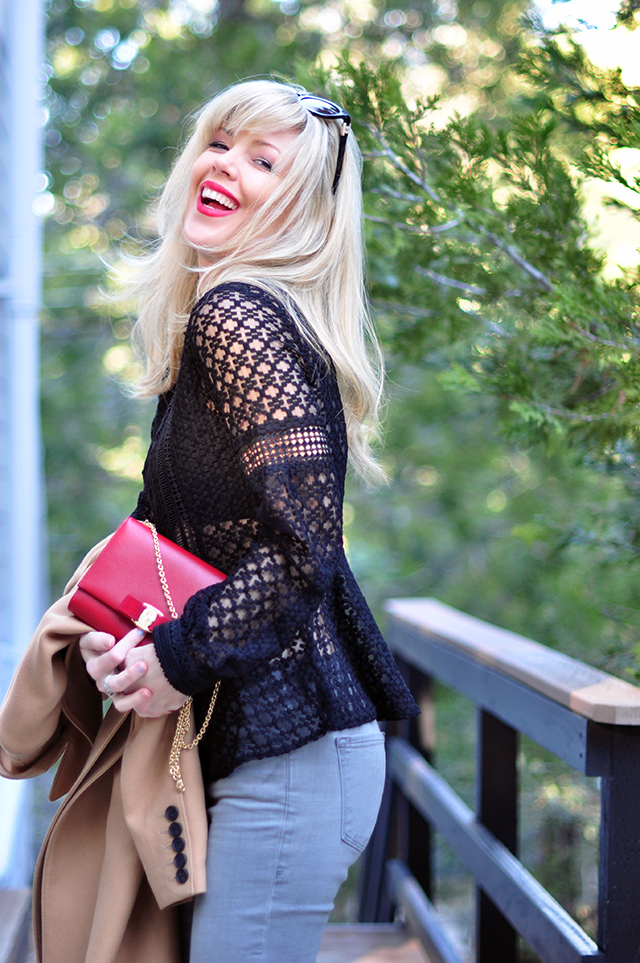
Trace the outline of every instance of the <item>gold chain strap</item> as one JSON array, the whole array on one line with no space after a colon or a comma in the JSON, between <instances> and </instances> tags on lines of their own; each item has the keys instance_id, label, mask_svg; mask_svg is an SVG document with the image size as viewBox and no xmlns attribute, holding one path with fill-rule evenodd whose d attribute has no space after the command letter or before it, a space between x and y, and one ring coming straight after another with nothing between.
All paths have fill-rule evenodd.
<instances>
[{"instance_id":1,"label":"gold chain strap","mask_svg":"<svg viewBox=\"0 0 640 963\"><path fill-rule=\"evenodd\" d=\"M220 685L219 679L214 687L206 716L198 733L192 742L186 743L185 738L190 726L191 708L194 700L190 695L179 711L176 728L169 759L169 771L176 784L178 791L184 792L185 788L180 769L180 754L182 750L189 750L195 748L203 737L209 724L216 702ZM142 523L149 528L152 534L159 576L164 595L171 615L174 620L180 618L171 597L161 554L159 539L155 525L147 520Z\"/></svg>"}]
</instances>

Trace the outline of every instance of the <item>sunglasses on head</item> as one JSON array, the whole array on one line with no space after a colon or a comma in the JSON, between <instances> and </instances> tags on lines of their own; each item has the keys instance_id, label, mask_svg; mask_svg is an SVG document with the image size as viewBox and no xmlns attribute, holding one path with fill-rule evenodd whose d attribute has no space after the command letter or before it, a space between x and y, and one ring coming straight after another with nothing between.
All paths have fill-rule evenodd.
<instances>
[{"instance_id":1,"label":"sunglasses on head","mask_svg":"<svg viewBox=\"0 0 640 963\"><path fill-rule=\"evenodd\" d=\"M326 99L310 94L298 94L298 99L311 114L324 120L342 121L335 174L332 186L332 194L335 194L342 170L347 138L350 129L351 121L350 115L338 105Z\"/></svg>"}]
</instances>

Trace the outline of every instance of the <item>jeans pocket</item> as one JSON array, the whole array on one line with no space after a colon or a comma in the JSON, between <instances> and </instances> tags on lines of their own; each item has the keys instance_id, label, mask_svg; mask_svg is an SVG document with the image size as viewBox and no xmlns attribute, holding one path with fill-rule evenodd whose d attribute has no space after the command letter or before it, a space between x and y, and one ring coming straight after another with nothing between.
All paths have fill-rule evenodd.
<instances>
[{"instance_id":1,"label":"jeans pocket","mask_svg":"<svg viewBox=\"0 0 640 963\"><path fill-rule=\"evenodd\" d=\"M360 735L341 735L336 738L336 746L340 774L341 790L341 839L360 853L364 849L374 829L381 801L385 777L385 763L384 736L382 732L374 734Z\"/></svg>"}]
</instances>

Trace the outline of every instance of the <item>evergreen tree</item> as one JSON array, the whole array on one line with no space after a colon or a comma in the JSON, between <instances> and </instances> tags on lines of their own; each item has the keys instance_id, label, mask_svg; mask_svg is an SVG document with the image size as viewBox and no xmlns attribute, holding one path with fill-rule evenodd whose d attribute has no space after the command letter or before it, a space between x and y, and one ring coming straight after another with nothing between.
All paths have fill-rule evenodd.
<instances>
[{"instance_id":1,"label":"evergreen tree","mask_svg":"<svg viewBox=\"0 0 640 963\"><path fill-rule=\"evenodd\" d=\"M581 47L565 33L545 36L531 32L518 68L522 83L512 114L502 123L488 123L477 115L441 123L436 98L408 103L397 72L344 62L335 96L350 100L360 141L365 145L370 282L377 318L392 367L392 431L386 441L394 478L390 497L364 500L353 495L355 515L353 538L370 591L379 599L388 594L435 594L463 608L618 671L631 665L639 621L635 591L638 544L637 269L606 275L603 255L592 246L582 213L584 180L595 177L630 192L621 203L637 218L638 177L620 168L620 148L638 147L638 91L626 88L619 71L602 71L589 63ZM518 464L523 456L538 484L501 472L495 467ZM380 536L378 558L366 547L374 517ZM502 456L489 452L502 434ZM447 435L445 447L433 439Z\"/></svg>"}]
</instances>

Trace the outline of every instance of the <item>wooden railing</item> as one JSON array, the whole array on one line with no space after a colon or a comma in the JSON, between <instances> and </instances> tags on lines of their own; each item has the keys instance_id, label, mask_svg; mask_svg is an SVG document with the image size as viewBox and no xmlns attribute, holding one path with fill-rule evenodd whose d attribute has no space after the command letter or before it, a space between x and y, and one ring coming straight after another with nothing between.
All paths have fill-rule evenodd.
<instances>
[{"instance_id":1,"label":"wooden railing","mask_svg":"<svg viewBox=\"0 0 640 963\"><path fill-rule=\"evenodd\" d=\"M476 812L472 812L430 764L417 721L398 724L388 730L388 783L378 824L366 854L359 915L362 922L385 922L392 919L399 905L434 963L460 963L460 958L429 897L432 892L432 829L440 833L474 877L477 889L475 963L516 963L518 932L543 963L637 963L640 958L640 689L523 637L495 627L428 598L388 601L389 643L419 703L428 706L434 677L469 698L477 708ZM518 861L518 784L517 761L520 732L585 775L600 777L601 805L597 945Z\"/></svg>"}]
</instances>

